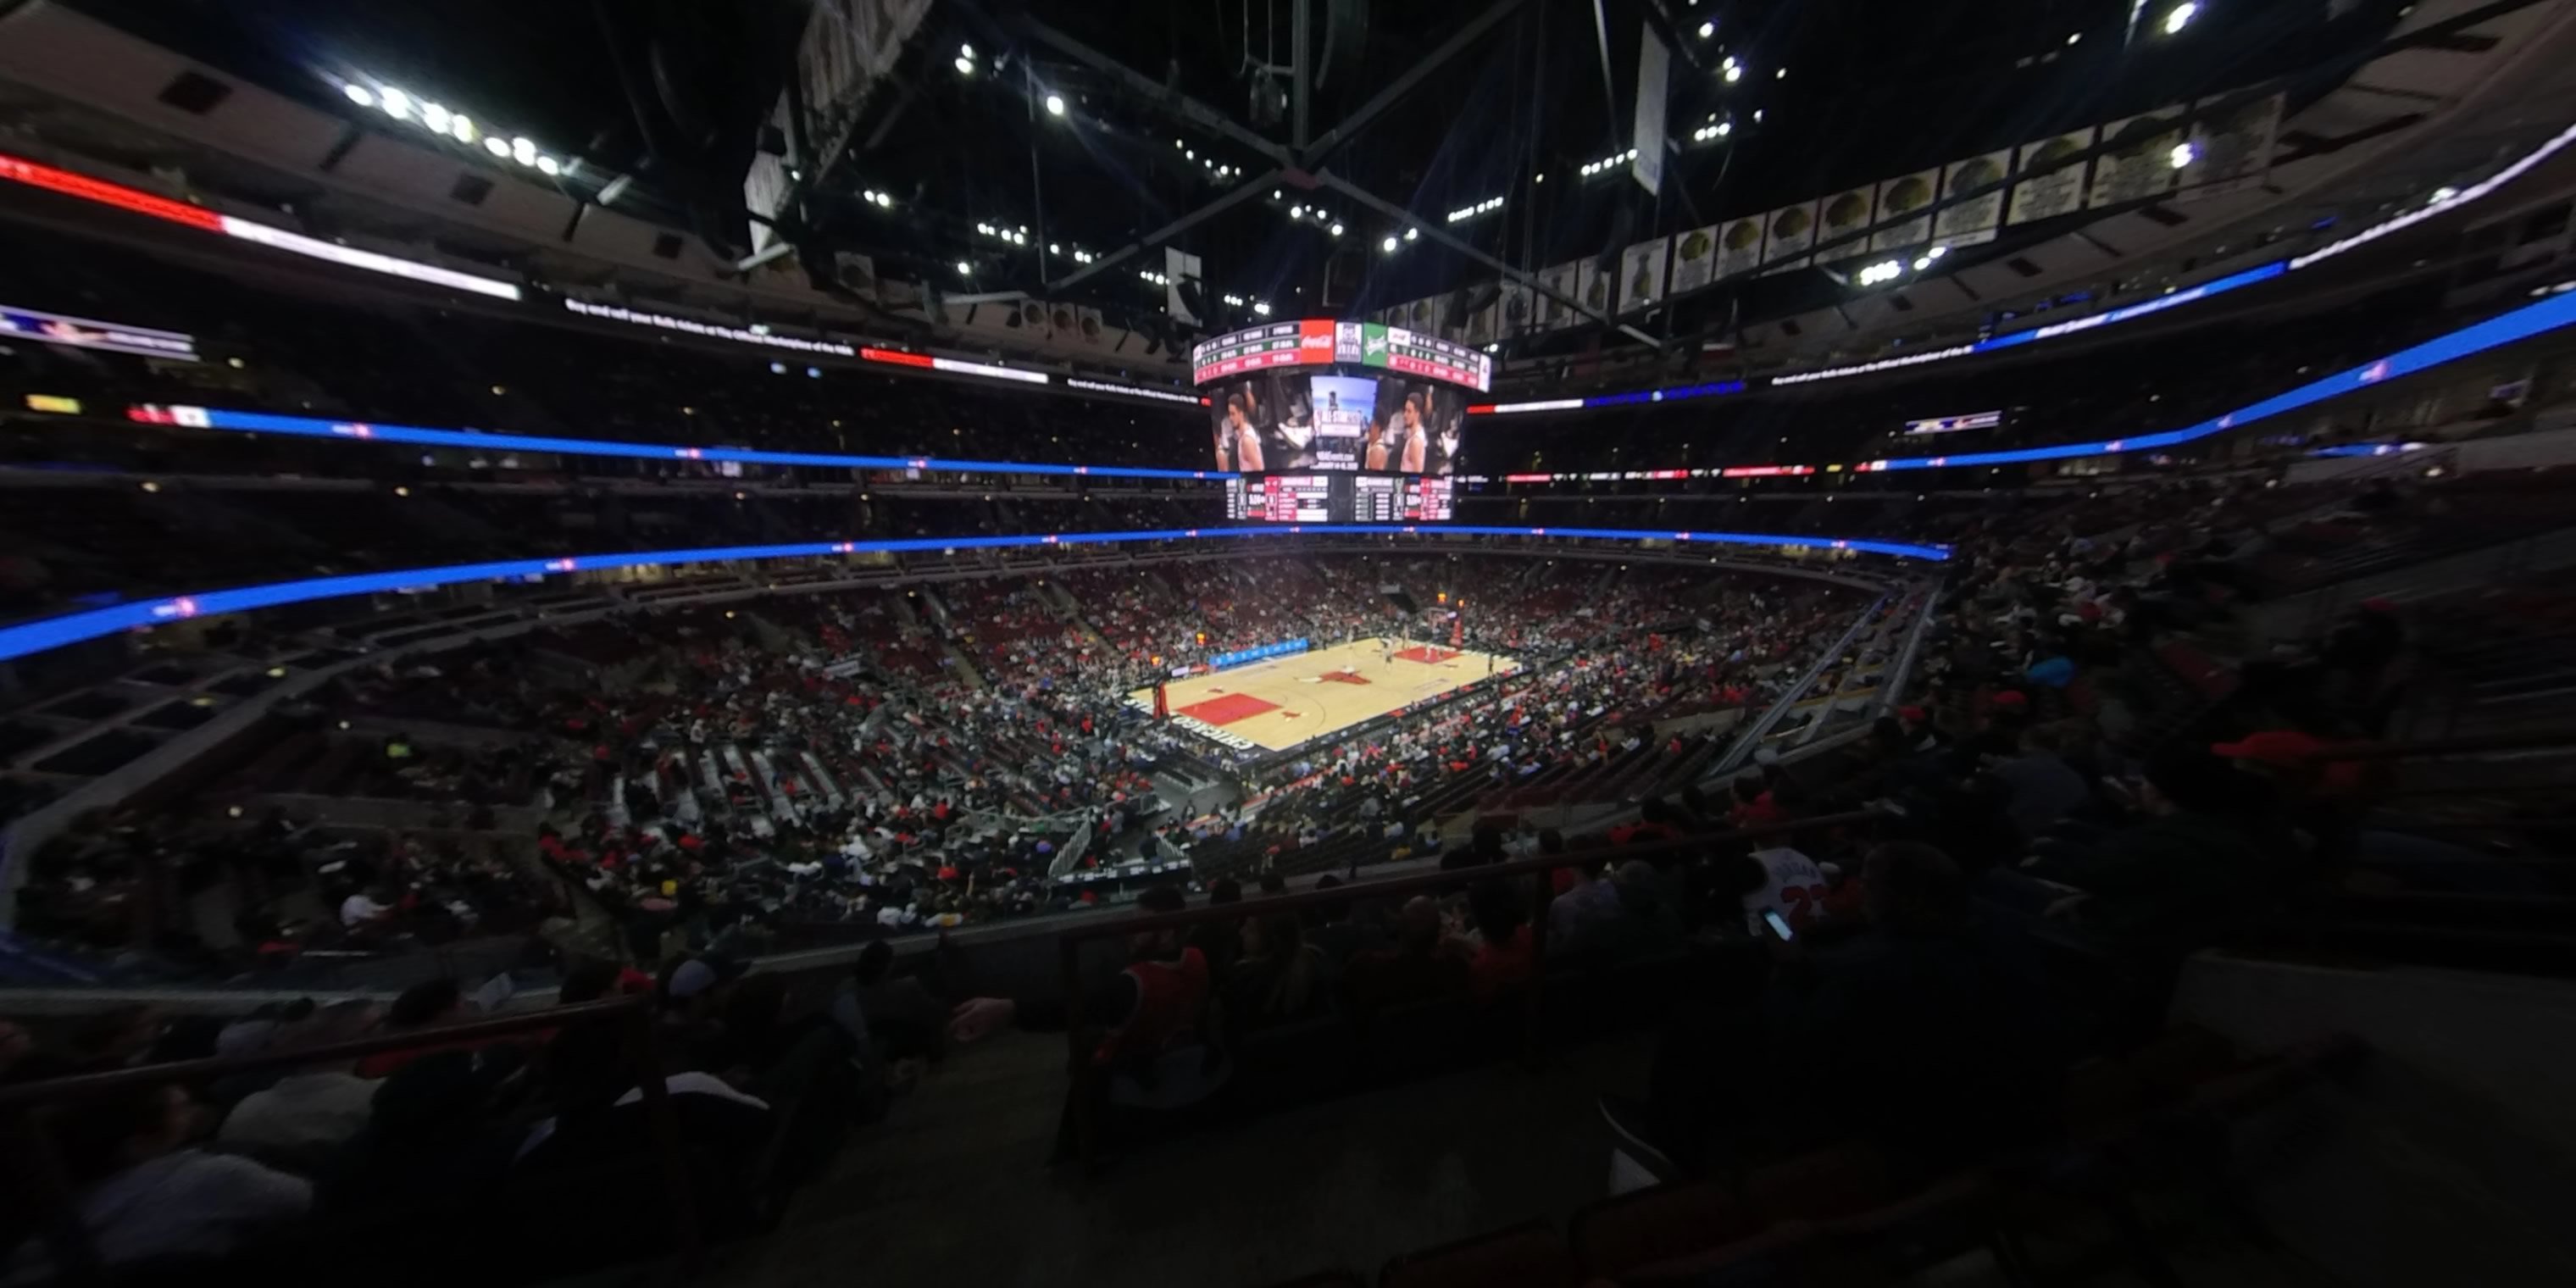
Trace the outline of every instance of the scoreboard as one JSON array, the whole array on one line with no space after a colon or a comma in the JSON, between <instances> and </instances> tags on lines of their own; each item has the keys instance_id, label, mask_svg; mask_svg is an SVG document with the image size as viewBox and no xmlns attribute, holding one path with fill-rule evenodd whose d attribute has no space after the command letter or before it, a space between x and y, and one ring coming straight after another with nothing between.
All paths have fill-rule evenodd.
<instances>
[{"instance_id":1,"label":"scoreboard","mask_svg":"<svg viewBox=\"0 0 2576 1288\"><path fill-rule=\"evenodd\" d=\"M1227 518L1256 523L1368 523L1447 522L1453 517L1451 479L1436 476L1336 473L1238 476L1227 484Z\"/></svg>"},{"instance_id":2,"label":"scoreboard","mask_svg":"<svg viewBox=\"0 0 2576 1288\"><path fill-rule=\"evenodd\" d=\"M1344 365L1379 369L1460 385L1482 392L1491 391L1493 358L1479 349L1433 336L1379 323L1308 319L1269 324L1221 336L1194 346L1192 354L1194 381L1201 385L1275 367Z\"/></svg>"},{"instance_id":3,"label":"scoreboard","mask_svg":"<svg viewBox=\"0 0 2576 1288\"><path fill-rule=\"evenodd\" d=\"M1253 476L1235 479L1229 490L1229 518L1265 522L1288 523L1333 521L1335 482L1348 476L1302 474Z\"/></svg>"}]
</instances>

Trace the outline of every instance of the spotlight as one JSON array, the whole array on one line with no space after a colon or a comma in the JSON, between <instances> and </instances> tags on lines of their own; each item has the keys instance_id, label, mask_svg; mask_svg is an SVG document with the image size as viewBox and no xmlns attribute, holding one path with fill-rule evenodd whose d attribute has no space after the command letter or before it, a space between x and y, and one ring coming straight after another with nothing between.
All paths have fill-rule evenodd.
<instances>
[{"instance_id":1,"label":"spotlight","mask_svg":"<svg viewBox=\"0 0 2576 1288\"><path fill-rule=\"evenodd\" d=\"M2070 33L2065 43L2069 46L2073 46L2079 44L2082 38L2082 33L2080 32Z\"/></svg>"},{"instance_id":2,"label":"spotlight","mask_svg":"<svg viewBox=\"0 0 2576 1288\"><path fill-rule=\"evenodd\" d=\"M1740 82L1743 74L1743 68L1739 66L1725 68L1722 78L1729 84Z\"/></svg>"},{"instance_id":3,"label":"spotlight","mask_svg":"<svg viewBox=\"0 0 2576 1288\"><path fill-rule=\"evenodd\" d=\"M1330 225L1329 230L1329 235L1336 238L1342 235L1344 231L1344 226L1337 222Z\"/></svg>"},{"instance_id":4,"label":"spotlight","mask_svg":"<svg viewBox=\"0 0 2576 1288\"><path fill-rule=\"evenodd\" d=\"M486 136L483 141L486 150L496 158L507 158L510 154L511 150L509 142L497 136Z\"/></svg>"},{"instance_id":5,"label":"spotlight","mask_svg":"<svg viewBox=\"0 0 2576 1288\"><path fill-rule=\"evenodd\" d=\"M1714 128L1715 137L1726 137L1732 133L1732 121L1720 121Z\"/></svg>"},{"instance_id":6,"label":"spotlight","mask_svg":"<svg viewBox=\"0 0 2576 1288\"><path fill-rule=\"evenodd\" d=\"M479 136L476 127L470 118L460 113L453 115L449 133L460 143L474 143Z\"/></svg>"},{"instance_id":7,"label":"spotlight","mask_svg":"<svg viewBox=\"0 0 2576 1288\"><path fill-rule=\"evenodd\" d=\"M962 56L954 60L954 65L960 76L972 76L976 65L971 59Z\"/></svg>"},{"instance_id":8,"label":"spotlight","mask_svg":"<svg viewBox=\"0 0 2576 1288\"><path fill-rule=\"evenodd\" d=\"M435 103L423 104L421 113L423 125L434 133L445 133L452 115L445 107Z\"/></svg>"},{"instance_id":9,"label":"spotlight","mask_svg":"<svg viewBox=\"0 0 2576 1288\"><path fill-rule=\"evenodd\" d=\"M1382 240L1382 250L1387 253L1393 253L1398 247L1398 239L1391 235Z\"/></svg>"},{"instance_id":10,"label":"spotlight","mask_svg":"<svg viewBox=\"0 0 2576 1288\"><path fill-rule=\"evenodd\" d=\"M956 268L960 275L971 276L973 270L970 262L961 260L957 262Z\"/></svg>"},{"instance_id":11,"label":"spotlight","mask_svg":"<svg viewBox=\"0 0 2576 1288\"><path fill-rule=\"evenodd\" d=\"M2197 14L2199 6L2191 0L2185 0L2167 12L2162 23L2162 29L2166 35L2178 34L2193 21Z\"/></svg>"},{"instance_id":12,"label":"spotlight","mask_svg":"<svg viewBox=\"0 0 2576 1288\"><path fill-rule=\"evenodd\" d=\"M359 106L371 108L377 106L375 95L367 87L354 83L348 83L343 86L344 95L353 103Z\"/></svg>"},{"instance_id":13,"label":"spotlight","mask_svg":"<svg viewBox=\"0 0 2576 1288\"><path fill-rule=\"evenodd\" d=\"M961 43L960 50L960 57L969 60L973 60L976 56L975 51L970 44Z\"/></svg>"},{"instance_id":14,"label":"spotlight","mask_svg":"<svg viewBox=\"0 0 2576 1288\"><path fill-rule=\"evenodd\" d=\"M2433 203L2439 203L2449 201L2458 195L2458 189L2447 185L2436 189L2432 196Z\"/></svg>"},{"instance_id":15,"label":"spotlight","mask_svg":"<svg viewBox=\"0 0 2576 1288\"><path fill-rule=\"evenodd\" d=\"M1937 260L1946 254L1948 249L1945 245L1935 245L1930 247L1926 253L1927 257Z\"/></svg>"},{"instance_id":16,"label":"spotlight","mask_svg":"<svg viewBox=\"0 0 2576 1288\"><path fill-rule=\"evenodd\" d=\"M1289 214L1290 218L1297 219L1302 217L1305 208L1301 205L1291 207Z\"/></svg>"},{"instance_id":17,"label":"spotlight","mask_svg":"<svg viewBox=\"0 0 2576 1288\"><path fill-rule=\"evenodd\" d=\"M379 104L388 115L398 119L408 119L411 109L411 101L405 93L395 88L387 87L379 92Z\"/></svg>"},{"instance_id":18,"label":"spotlight","mask_svg":"<svg viewBox=\"0 0 2576 1288\"><path fill-rule=\"evenodd\" d=\"M1059 94L1048 94L1044 101L1044 107L1049 114L1060 117L1064 115L1066 110L1065 101Z\"/></svg>"},{"instance_id":19,"label":"spotlight","mask_svg":"<svg viewBox=\"0 0 2576 1288\"><path fill-rule=\"evenodd\" d=\"M558 175L561 169L560 163L553 157L540 155L536 162L536 168L542 173L550 177Z\"/></svg>"},{"instance_id":20,"label":"spotlight","mask_svg":"<svg viewBox=\"0 0 2576 1288\"><path fill-rule=\"evenodd\" d=\"M1698 29L1698 36L1702 39L1710 38L1715 34L1716 26L1715 22L1703 22Z\"/></svg>"},{"instance_id":21,"label":"spotlight","mask_svg":"<svg viewBox=\"0 0 2576 1288\"><path fill-rule=\"evenodd\" d=\"M2197 155L2195 145L2187 141L2173 146L2169 155L2169 161L2172 168L2178 170L2191 166Z\"/></svg>"},{"instance_id":22,"label":"spotlight","mask_svg":"<svg viewBox=\"0 0 2576 1288\"><path fill-rule=\"evenodd\" d=\"M1920 272L1929 269L1934 261L1927 255L1916 258L1912 264L1914 271Z\"/></svg>"},{"instance_id":23,"label":"spotlight","mask_svg":"<svg viewBox=\"0 0 2576 1288\"><path fill-rule=\"evenodd\" d=\"M514 137L509 143L509 154L517 163L533 166L537 159L537 151L532 141L522 137Z\"/></svg>"},{"instance_id":24,"label":"spotlight","mask_svg":"<svg viewBox=\"0 0 2576 1288\"><path fill-rule=\"evenodd\" d=\"M1403 240L1410 242L1416 240L1419 234L1419 230L1415 228L1408 228L1403 235Z\"/></svg>"}]
</instances>

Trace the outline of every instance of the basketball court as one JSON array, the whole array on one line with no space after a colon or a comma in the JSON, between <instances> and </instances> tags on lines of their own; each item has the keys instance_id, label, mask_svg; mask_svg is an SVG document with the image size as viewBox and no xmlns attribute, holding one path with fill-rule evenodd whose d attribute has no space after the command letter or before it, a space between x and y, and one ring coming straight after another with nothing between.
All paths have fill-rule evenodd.
<instances>
[{"instance_id":1,"label":"basketball court","mask_svg":"<svg viewBox=\"0 0 2576 1288\"><path fill-rule=\"evenodd\" d=\"M1407 640L1362 640L1168 682L1167 698L1171 714L1271 750L1284 750L1384 714L1441 696L1453 689L1519 669L1512 658ZM1128 701L1147 711L1153 710L1153 689L1132 691Z\"/></svg>"}]
</instances>

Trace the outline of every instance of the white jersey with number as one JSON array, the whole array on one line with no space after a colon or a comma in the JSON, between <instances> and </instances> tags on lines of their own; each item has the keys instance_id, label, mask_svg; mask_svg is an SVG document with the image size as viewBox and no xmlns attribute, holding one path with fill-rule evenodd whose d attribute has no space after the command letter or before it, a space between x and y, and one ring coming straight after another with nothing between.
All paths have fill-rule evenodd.
<instances>
[{"instance_id":1,"label":"white jersey with number","mask_svg":"<svg viewBox=\"0 0 2576 1288\"><path fill-rule=\"evenodd\" d=\"M1749 931L1758 934L1764 931L1761 915L1765 910L1778 909L1793 928L1802 929L1823 917L1827 883L1821 868L1810 858L1794 848L1778 847L1755 851L1753 857L1762 864L1768 877L1764 890L1742 896Z\"/></svg>"}]
</instances>

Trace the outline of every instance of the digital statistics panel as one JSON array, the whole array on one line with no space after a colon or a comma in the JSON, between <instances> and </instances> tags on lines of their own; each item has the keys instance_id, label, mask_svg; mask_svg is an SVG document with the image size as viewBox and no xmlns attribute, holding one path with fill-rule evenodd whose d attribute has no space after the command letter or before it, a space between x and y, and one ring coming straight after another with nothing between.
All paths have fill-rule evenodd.
<instances>
[{"instance_id":1,"label":"digital statistics panel","mask_svg":"<svg viewBox=\"0 0 2576 1288\"><path fill-rule=\"evenodd\" d=\"M1256 523L1369 523L1448 522L1453 516L1451 482L1447 478L1380 474L1324 473L1252 476L1231 481L1227 491L1227 518Z\"/></svg>"},{"instance_id":2,"label":"digital statistics panel","mask_svg":"<svg viewBox=\"0 0 2576 1288\"><path fill-rule=\"evenodd\" d=\"M1491 392L1493 357L1472 346L1380 323L1307 319L1268 324L1220 336L1194 346L1192 356L1195 383L1203 385L1283 366L1328 365L1360 366L1435 380L1483 392Z\"/></svg>"}]
</instances>

